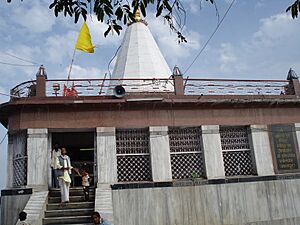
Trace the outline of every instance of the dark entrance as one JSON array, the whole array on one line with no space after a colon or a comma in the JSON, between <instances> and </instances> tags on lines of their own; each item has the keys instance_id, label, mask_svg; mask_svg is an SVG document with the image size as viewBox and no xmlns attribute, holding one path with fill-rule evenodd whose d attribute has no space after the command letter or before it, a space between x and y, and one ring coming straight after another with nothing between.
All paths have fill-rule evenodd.
<instances>
[{"instance_id":1,"label":"dark entrance","mask_svg":"<svg viewBox=\"0 0 300 225\"><path fill-rule=\"evenodd\" d=\"M94 144L94 132L58 132L56 133L52 133L52 147L55 143L59 144L60 148L65 147L67 151L67 155L70 157L72 166L80 170L80 174L84 170L86 170L91 178L91 186L94 182L94 149L95 151ZM81 177L75 173L72 169L72 176L71 174L72 182L71 186L76 187L81 186Z\"/></svg>"}]
</instances>

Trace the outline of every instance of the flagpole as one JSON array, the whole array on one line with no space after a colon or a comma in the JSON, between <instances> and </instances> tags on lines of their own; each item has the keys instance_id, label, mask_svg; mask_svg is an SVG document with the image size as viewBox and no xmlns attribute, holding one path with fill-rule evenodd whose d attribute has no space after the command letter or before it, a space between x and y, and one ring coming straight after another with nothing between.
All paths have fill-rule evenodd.
<instances>
[{"instance_id":1,"label":"flagpole","mask_svg":"<svg viewBox=\"0 0 300 225\"><path fill-rule=\"evenodd\" d=\"M74 48L74 50L71 62L69 69L68 78L69 81L71 73L73 63L74 63L75 54L76 52L76 48Z\"/></svg>"}]
</instances>

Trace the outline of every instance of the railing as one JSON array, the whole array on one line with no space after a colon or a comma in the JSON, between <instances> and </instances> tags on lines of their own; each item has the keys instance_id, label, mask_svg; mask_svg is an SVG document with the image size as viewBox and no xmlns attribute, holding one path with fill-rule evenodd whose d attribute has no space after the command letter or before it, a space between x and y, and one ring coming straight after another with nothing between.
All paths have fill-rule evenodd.
<instances>
[{"instance_id":1,"label":"railing","mask_svg":"<svg viewBox=\"0 0 300 225\"><path fill-rule=\"evenodd\" d=\"M270 95L291 94L286 92L289 85L289 81L285 80L237 80L215 79L184 79L184 88L185 86L184 93L186 95Z\"/></svg>"},{"instance_id":2,"label":"railing","mask_svg":"<svg viewBox=\"0 0 300 225\"><path fill-rule=\"evenodd\" d=\"M61 80L47 80L41 85L45 85L45 96L49 97L54 96L66 96L66 91L69 91L76 96L100 96L113 95L113 91L116 85L122 85L125 89L127 93L173 93L171 94L180 93L176 88L175 79L171 78L169 79L83 79ZM294 95L294 88L292 83L287 80L237 80L215 79L180 79L179 82L183 82L184 95L284 95ZM35 96L37 88L40 84L35 81L27 81L13 88L11 92L12 97L26 97Z\"/></svg>"},{"instance_id":3,"label":"railing","mask_svg":"<svg viewBox=\"0 0 300 225\"><path fill-rule=\"evenodd\" d=\"M15 98L22 97L26 97L35 96L36 94L36 80L31 80L33 81L27 81L22 83L18 85L12 89L11 90L10 95L11 93L11 97L17 97Z\"/></svg>"},{"instance_id":4,"label":"railing","mask_svg":"<svg viewBox=\"0 0 300 225\"><path fill-rule=\"evenodd\" d=\"M145 93L166 92L174 92L173 79L121 79L123 80L117 79L80 79L75 80L68 80L70 81L62 80L47 80L46 85L46 96L64 96L64 90L67 88L76 90L77 96L96 96L113 95L113 90L117 85L121 85L125 88L126 92L141 92Z\"/></svg>"}]
</instances>

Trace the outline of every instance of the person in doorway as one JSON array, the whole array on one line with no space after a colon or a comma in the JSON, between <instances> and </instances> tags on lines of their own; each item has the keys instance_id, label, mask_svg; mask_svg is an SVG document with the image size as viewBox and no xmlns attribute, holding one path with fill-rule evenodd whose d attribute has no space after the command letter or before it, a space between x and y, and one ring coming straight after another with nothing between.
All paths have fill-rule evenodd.
<instances>
[{"instance_id":1,"label":"person in doorway","mask_svg":"<svg viewBox=\"0 0 300 225\"><path fill-rule=\"evenodd\" d=\"M71 166L71 162L70 158L65 154L67 153L66 148L62 148L61 150L61 154L57 159L56 163L57 169L58 178L61 194L61 206L67 205L65 204L69 202L69 190L71 182L70 174L73 167Z\"/></svg>"},{"instance_id":2,"label":"person in doorway","mask_svg":"<svg viewBox=\"0 0 300 225\"><path fill-rule=\"evenodd\" d=\"M51 153L51 162L52 178L52 187L57 188L59 188L59 185L57 171L57 163L56 163L58 158L61 154L61 149L60 149L58 144L56 143L54 146L54 147Z\"/></svg>"},{"instance_id":3,"label":"person in doorway","mask_svg":"<svg viewBox=\"0 0 300 225\"><path fill-rule=\"evenodd\" d=\"M90 179L89 175L85 169L82 173L82 186L85 198L85 201L89 201L89 193L90 183Z\"/></svg>"},{"instance_id":4,"label":"person in doorway","mask_svg":"<svg viewBox=\"0 0 300 225\"><path fill-rule=\"evenodd\" d=\"M25 221L27 218L27 213L23 211L19 213L19 220L16 225L31 225Z\"/></svg>"},{"instance_id":5,"label":"person in doorway","mask_svg":"<svg viewBox=\"0 0 300 225\"><path fill-rule=\"evenodd\" d=\"M105 220L100 216L99 212L95 212L97 211L93 212L91 218L92 216L92 221L94 225L111 225L111 223L110 223L106 220Z\"/></svg>"},{"instance_id":6,"label":"person in doorway","mask_svg":"<svg viewBox=\"0 0 300 225\"><path fill-rule=\"evenodd\" d=\"M78 169L74 168L72 169L75 170L78 175L82 178L82 185L85 201L89 201L89 194L90 182L90 178L88 172L85 170L84 169L80 175L80 173Z\"/></svg>"}]
</instances>

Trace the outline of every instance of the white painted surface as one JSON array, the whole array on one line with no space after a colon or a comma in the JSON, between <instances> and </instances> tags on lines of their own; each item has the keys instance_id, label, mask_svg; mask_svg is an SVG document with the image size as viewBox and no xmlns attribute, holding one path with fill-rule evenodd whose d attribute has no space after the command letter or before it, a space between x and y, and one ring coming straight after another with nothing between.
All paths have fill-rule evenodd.
<instances>
[{"instance_id":1,"label":"white painted surface","mask_svg":"<svg viewBox=\"0 0 300 225\"><path fill-rule=\"evenodd\" d=\"M147 25L142 22L137 22L130 25L127 29L125 33L123 41L117 57L116 63L113 71L112 78L116 79L125 78L168 78L172 74L154 39Z\"/></svg>"},{"instance_id":2,"label":"white painted surface","mask_svg":"<svg viewBox=\"0 0 300 225\"><path fill-rule=\"evenodd\" d=\"M217 125L203 125L202 127L201 125L202 135L203 147L205 166L207 179L211 179L224 178L225 176L225 172L222 153L221 142L219 131L219 126Z\"/></svg>"},{"instance_id":3,"label":"white painted surface","mask_svg":"<svg viewBox=\"0 0 300 225\"><path fill-rule=\"evenodd\" d=\"M126 31L119 51L117 57L114 69L112 75L112 79L157 79L152 81L144 82L143 80L139 81L111 81L110 85L114 86L123 84L126 92L173 92L174 88L172 79L167 81L159 81L158 79L169 79L172 73L169 67L155 41L147 25L143 22L137 22L128 26ZM112 94L112 90L110 88L106 94Z\"/></svg>"},{"instance_id":4,"label":"white painted surface","mask_svg":"<svg viewBox=\"0 0 300 225\"><path fill-rule=\"evenodd\" d=\"M44 211L46 210L46 206L48 195L48 191L42 191L38 192L34 192L31 196L25 207L24 211L27 213L27 218L26 222L27 222L31 225L43 225L42 220L44 216Z\"/></svg>"},{"instance_id":5,"label":"white painted surface","mask_svg":"<svg viewBox=\"0 0 300 225\"><path fill-rule=\"evenodd\" d=\"M115 128L113 127L98 127L96 133L97 131L97 155L98 177L98 183L101 184L101 183L106 184L112 184L117 182L117 164L116 149L116 145Z\"/></svg>"},{"instance_id":6,"label":"white painted surface","mask_svg":"<svg viewBox=\"0 0 300 225\"><path fill-rule=\"evenodd\" d=\"M48 175L47 177L48 171L48 153L51 149L48 149L48 129L28 129L27 147L28 161L27 182L27 186L39 189L48 189Z\"/></svg>"},{"instance_id":7,"label":"white painted surface","mask_svg":"<svg viewBox=\"0 0 300 225\"><path fill-rule=\"evenodd\" d=\"M252 147L254 154L255 161L256 165L257 174L260 176L272 175L275 174L274 171L270 141L268 131L268 127L265 125L252 125L250 126L251 132L251 137L252 141L251 142L253 146Z\"/></svg>"},{"instance_id":8,"label":"white painted surface","mask_svg":"<svg viewBox=\"0 0 300 225\"><path fill-rule=\"evenodd\" d=\"M150 132L150 145L151 149L150 150L152 174L153 181L171 181L172 179L171 168L170 153L170 149L168 133L168 127L166 126L154 126L149 128Z\"/></svg>"}]
</instances>

